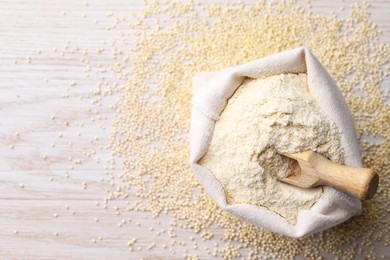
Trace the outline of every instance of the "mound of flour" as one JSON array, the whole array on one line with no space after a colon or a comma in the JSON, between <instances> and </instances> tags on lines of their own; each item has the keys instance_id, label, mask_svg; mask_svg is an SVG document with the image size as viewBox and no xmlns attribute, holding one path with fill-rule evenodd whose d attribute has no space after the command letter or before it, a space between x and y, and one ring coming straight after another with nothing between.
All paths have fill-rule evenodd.
<instances>
[{"instance_id":1,"label":"mound of flour","mask_svg":"<svg viewBox=\"0 0 390 260\"><path fill-rule=\"evenodd\" d=\"M230 99L215 126L214 134L208 151L199 163L211 171L224 188L228 204L238 204L245 203L267 208L286 219L289 223L294 224L300 210L309 209L320 197L322 193L322 188L304 189L285 184L277 180L277 176L287 176L289 172L289 159L277 153L294 153L309 150L315 151L327 157L337 163L343 163L344 155L340 140L340 135L335 124L322 114L316 102L308 91L306 74L282 74L259 79L249 79L244 82Z\"/></svg>"}]
</instances>

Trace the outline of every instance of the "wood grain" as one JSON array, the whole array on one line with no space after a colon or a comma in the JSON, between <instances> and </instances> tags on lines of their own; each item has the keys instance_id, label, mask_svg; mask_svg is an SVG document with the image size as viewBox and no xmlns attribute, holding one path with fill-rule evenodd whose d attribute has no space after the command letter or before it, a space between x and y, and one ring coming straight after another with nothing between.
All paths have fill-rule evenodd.
<instances>
[{"instance_id":1,"label":"wood grain","mask_svg":"<svg viewBox=\"0 0 390 260\"><path fill-rule=\"evenodd\" d=\"M88 1L88 7L82 1L0 0L0 176L0 259L132 259L142 257L150 258L182 259L187 250L203 259L211 258L203 247L212 248L213 243L222 238L222 229L212 228L216 238L208 242L201 241L199 234L177 227L178 241L186 242L185 246L175 245L176 253L169 252L171 239L165 231L159 237L156 232L169 229L170 217L165 215L159 225L147 213L123 212L119 214L111 207L104 209L102 201L120 171L120 162L112 163L111 152L106 146L115 110L109 108L118 97L106 95L102 98L91 93L100 81L109 83L114 81L122 82L103 69L113 64L112 55L116 48L121 48L126 52L131 47L132 39L112 45L112 39L118 39L118 30L106 30L113 20L105 16L109 11L126 18L131 11L140 12L143 1L105 0ZM372 17L382 31L381 41L390 43L390 20L388 15L389 1L377 0L371 3ZM312 2L313 10L321 14L329 14L332 10L341 15L347 11L340 10L340 6L350 7L352 1L321 1ZM140 240L134 245L134 252L129 252L127 243L134 236ZM114 205L125 206L135 201L131 198L115 201ZM377 251L390 257L385 247L378 246ZM199 248L194 249L190 236L194 236ZM157 246L150 251L146 249L154 241ZM106 48L100 54L97 48ZM162 244L167 244L169 248L163 249ZM390 86L386 80L384 87Z\"/></svg>"}]
</instances>

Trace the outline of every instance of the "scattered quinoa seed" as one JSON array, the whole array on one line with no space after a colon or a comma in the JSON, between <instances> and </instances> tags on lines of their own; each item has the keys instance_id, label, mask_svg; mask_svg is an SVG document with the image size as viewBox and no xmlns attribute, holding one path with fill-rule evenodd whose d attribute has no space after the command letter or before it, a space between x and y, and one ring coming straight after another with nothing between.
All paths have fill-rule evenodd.
<instances>
[{"instance_id":1,"label":"scattered quinoa seed","mask_svg":"<svg viewBox=\"0 0 390 260\"><path fill-rule=\"evenodd\" d=\"M390 45L378 42L379 31L369 19L369 5L365 3L352 5L347 18L338 18L335 14L328 17L316 14L311 8L310 1L306 8L293 1L260 1L255 4L213 4L192 2L171 4L154 1L147 2L141 15L133 15L135 22L126 25L133 31L134 53L110 69L118 76L126 75L127 82L119 91L120 98L114 106L117 112L113 132L110 136L110 146L115 156L125 158L119 178L121 182L115 185L107 178L113 190L108 191L107 202L121 198L134 189L139 200L130 211L150 212L157 215L169 212L174 219L172 225L190 229L199 234L204 241L213 239L212 225L224 230L223 240L218 247L203 249L205 253L227 259L242 257L253 259L260 257L278 259L290 259L296 256L312 259L321 258L322 251L341 259L352 259L362 253L368 260L377 258L371 240L389 246L390 222L387 211L390 206L390 171L388 154L390 139L389 126L390 110L384 92L380 91L379 86L385 74L383 65L387 64L390 51ZM329 230L301 239L291 239L252 225L233 217L219 209L195 179L189 166L189 146L188 139L191 111L192 77L202 71L215 71L254 60L275 53L303 45L307 46L327 69L341 90L356 122L357 135L360 140L371 135L382 141L373 144L361 143L363 165L379 173L381 181L377 195L368 202L363 202L363 214ZM103 83L99 82L99 89L91 94L101 95ZM174 255L176 249L162 245ZM105 15L115 20L116 15L110 12ZM169 237L176 237L175 232L169 231ZM194 243L192 248L196 249L201 246ZM206 19L199 13L205 13ZM133 64L129 68L124 65Z\"/></svg>"}]
</instances>

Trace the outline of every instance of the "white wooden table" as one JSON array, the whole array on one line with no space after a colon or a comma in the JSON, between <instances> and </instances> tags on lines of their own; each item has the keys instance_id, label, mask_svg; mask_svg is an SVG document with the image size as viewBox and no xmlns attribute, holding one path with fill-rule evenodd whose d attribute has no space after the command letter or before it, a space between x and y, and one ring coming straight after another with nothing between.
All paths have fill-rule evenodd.
<instances>
[{"instance_id":1,"label":"white wooden table","mask_svg":"<svg viewBox=\"0 0 390 260\"><path fill-rule=\"evenodd\" d=\"M131 213L119 216L112 208L104 209L101 202L109 187L108 182L100 180L120 171L117 167L113 168L109 162L111 151L105 147L114 112L110 107L116 97L109 96L91 103L95 98L90 92L102 78L109 83L112 76L100 68L110 65L112 54L108 51L98 55L97 47L110 46L110 41L118 36L116 30L108 31L103 28L108 25L107 12L124 15L132 11L139 12L143 1L105 0L88 1L88 7L82 1L64 0L0 0L0 188L0 259L73 258L95 259L148 257L153 258L182 258L186 249L206 259L210 256L202 249L214 242L202 242L192 231L177 229L178 240L189 241L189 236L194 236L198 243L199 250L194 251L192 246L176 246L176 255L158 246L148 252L147 247L153 242L159 245L171 242L166 232L157 237L156 232L164 228L169 230L169 217L165 217L160 225L155 224L147 214ZM390 43L389 1L384 0L371 1L372 18L382 31L382 41ZM321 0L312 2L313 9L321 14L342 13L338 1ZM135 247L141 246L142 251L129 252L127 243L133 237L139 238ZM221 236L222 230L214 229L215 239ZM91 65L91 71L86 71L87 59ZM132 222L121 225L130 215ZM118 201L114 203L125 205L127 201ZM351 6L349 0L342 6Z\"/></svg>"}]
</instances>

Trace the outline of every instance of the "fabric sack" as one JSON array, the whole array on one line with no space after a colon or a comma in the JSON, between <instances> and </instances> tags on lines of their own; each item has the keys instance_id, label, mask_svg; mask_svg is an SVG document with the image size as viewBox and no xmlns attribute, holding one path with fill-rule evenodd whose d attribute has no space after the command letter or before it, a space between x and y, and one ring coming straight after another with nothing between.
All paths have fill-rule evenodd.
<instances>
[{"instance_id":1,"label":"fabric sack","mask_svg":"<svg viewBox=\"0 0 390 260\"><path fill-rule=\"evenodd\" d=\"M198 164L199 160L206 154L213 135L214 127L216 121L226 105L227 101L246 78L256 78L285 73L306 73L309 91L319 104L321 111L335 123L341 135L341 143L345 152L345 162L346 166L361 167L360 154L353 119L341 92L326 70L312 53L305 46L272 55L244 64L228 68L218 72L201 72L193 78L193 92L190 134L190 164L197 179L203 186L206 191L221 209L241 219L259 226L290 237L298 238L324 230L343 222L356 215L361 213L361 201L347 194L330 187L324 187L324 191L320 199L308 210L301 210L298 215L296 225L291 225L285 219L263 207L259 207L247 204L227 204L224 191L222 186L209 170Z\"/></svg>"}]
</instances>

